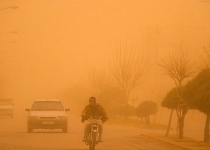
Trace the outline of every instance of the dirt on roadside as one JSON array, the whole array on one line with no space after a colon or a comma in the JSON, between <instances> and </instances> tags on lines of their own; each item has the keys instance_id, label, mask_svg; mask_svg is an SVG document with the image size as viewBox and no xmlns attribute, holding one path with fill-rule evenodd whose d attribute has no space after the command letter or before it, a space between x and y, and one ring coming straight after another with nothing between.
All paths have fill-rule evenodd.
<instances>
[{"instance_id":1,"label":"dirt on roadside","mask_svg":"<svg viewBox=\"0 0 210 150\"><path fill-rule=\"evenodd\" d=\"M175 136L173 135L168 136L170 137L165 137L164 135L152 134L145 134L141 135L144 136L148 138L151 138L162 141L175 145L185 148L192 150L210 150L210 142L197 141L197 140L191 138L187 138L179 139Z\"/></svg>"}]
</instances>

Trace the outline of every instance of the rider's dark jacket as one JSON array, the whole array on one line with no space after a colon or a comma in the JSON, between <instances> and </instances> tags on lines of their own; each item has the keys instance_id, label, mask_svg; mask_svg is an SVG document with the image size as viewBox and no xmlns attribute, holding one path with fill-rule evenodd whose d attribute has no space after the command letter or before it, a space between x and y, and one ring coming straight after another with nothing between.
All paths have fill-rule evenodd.
<instances>
[{"instance_id":1,"label":"rider's dark jacket","mask_svg":"<svg viewBox=\"0 0 210 150\"><path fill-rule=\"evenodd\" d=\"M93 118L98 118L102 116L103 117L102 120L104 123L108 118L107 114L105 110L101 105L98 104L94 107L89 106L91 105L87 105L82 112L82 116L83 118L81 119L85 120L88 119L88 116L95 117ZM84 117L85 116L87 117Z\"/></svg>"}]
</instances>

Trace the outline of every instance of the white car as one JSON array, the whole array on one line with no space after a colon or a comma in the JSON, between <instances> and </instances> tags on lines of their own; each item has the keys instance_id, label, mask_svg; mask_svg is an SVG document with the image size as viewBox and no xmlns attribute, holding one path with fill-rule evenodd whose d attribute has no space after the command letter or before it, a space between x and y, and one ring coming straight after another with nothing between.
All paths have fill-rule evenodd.
<instances>
[{"instance_id":1,"label":"white car","mask_svg":"<svg viewBox=\"0 0 210 150\"><path fill-rule=\"evenodd\" d=\"M0 99L0 116L8 116L13 117L13 111L14 113L13 105L14 107L13 100L11 99Z\"/></svg>"},{"instance_id":2,"label":"white car","mask_svg":"<svg viewBox=\"0 0 210 150\"><path fill-rule=\"evenodd\" d=\"M63 132L66 133L68 132L68 115L65 113L71 109L64 109L62 102L60 100L48 99L44 99L40 100L35 100L31 108L30 109L28 108L24 110L29 112L29 115L27 121L27 129L28 133L33 132L33 129L62 129Z\"/></svg>"}]
</instances>

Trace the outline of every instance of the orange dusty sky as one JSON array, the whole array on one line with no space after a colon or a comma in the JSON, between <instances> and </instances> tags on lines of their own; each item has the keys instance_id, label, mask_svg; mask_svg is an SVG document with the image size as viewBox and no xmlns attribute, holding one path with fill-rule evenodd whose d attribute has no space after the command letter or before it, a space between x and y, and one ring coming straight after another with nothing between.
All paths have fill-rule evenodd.
<instances>
[{"instance_id":1,"label":"orange dusty sky","mask_svg":"<svg viewBox=\"0 0 210 150\"><path fill-rule=\"evenodd\" d=\"M116 48L117 42L125 43L126 39L128 40L128 45L140 50L145 49L154 61L154 54L157 50L157 59L158 61L167 56L169 50L177 48L183 39L185 49L192 54L192 60L202 49L202 47L210 42L210 2L202 2L202 0L104 0L47 0L43 1L39 0L0 0L0 75L0 83L0 94L4 97L28 98L47 97L53 97L55 93L79 83L86 82L87 78L87 72L94 69L102 71L108 71L108 65L113 52ZM162 76L159 70L159 74L152 76L143 86L147 94L151 94L150 90L156 81L159 83L167 90L168 84L168 77ZM18 6L18 9L3 9L13 5ZM18 34L8 33L5 32L18 31Z\"/></svg>"}]
</instances>

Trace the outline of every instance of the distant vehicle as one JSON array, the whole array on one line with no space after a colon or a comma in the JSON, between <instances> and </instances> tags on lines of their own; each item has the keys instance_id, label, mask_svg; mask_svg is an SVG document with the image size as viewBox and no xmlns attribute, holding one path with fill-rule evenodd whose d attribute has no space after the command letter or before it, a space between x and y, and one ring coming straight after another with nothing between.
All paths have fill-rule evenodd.
<instances>
[{"instance_id":1,"label":"distant vehicle","mask_svg":"<svg viewBox=\"0 0 210 150\"><path fill-rule=\"evenodd\" d=\"M13 101L12 99L0 99L0 116L8 116L13 117L13 116L14 108L13 110L14 106Z\"/></svg>"},{"instance_id":2,"label":"distant vehicle","mask_svg":"<svg viewBox=\"0 0 210 150\"><path fill-rule=\"evenodd\" d=\"M70 109L64 109L62 102L60 100L48 99L44 99L40 100L35 100L33 104L32 105L31 109L28 108L24 110L29 112L29 115L27 119L27 132L29 133L33 132L33 129L62 129L63 132L66 133L68 132L68 117L66 113L68 111L70 111Z\"/></svg>"}]
</instances>

